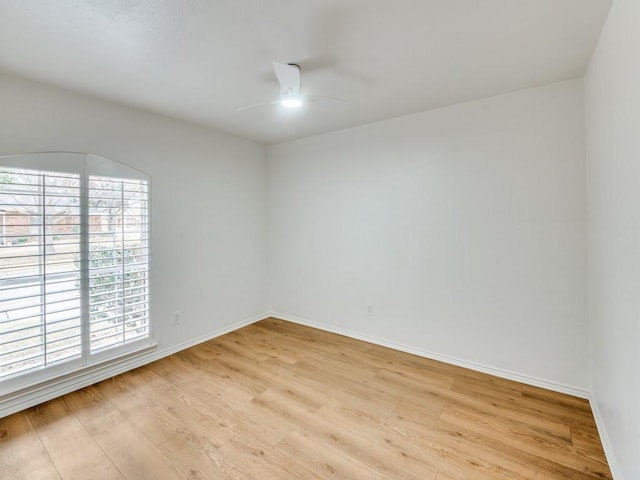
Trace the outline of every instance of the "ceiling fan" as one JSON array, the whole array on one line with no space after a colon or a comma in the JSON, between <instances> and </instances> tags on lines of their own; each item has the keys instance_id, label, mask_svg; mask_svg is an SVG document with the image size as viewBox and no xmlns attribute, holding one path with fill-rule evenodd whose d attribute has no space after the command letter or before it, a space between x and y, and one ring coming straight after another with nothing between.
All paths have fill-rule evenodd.
<instances>
[{"instance_id":1,"label":"ceiling fan","mask_svg":"<svg viewBox=\"0 0 640 480\"><path fill-rule=\"evenodd\" d=\"M292 109L299 108L309 103L316 104L320 102L324 104L335 103L343 103L346 101L340 98L314 95L304 95L301 90L301 70L299 65L293 63L289 64L274 61L273 64L274 71L280 85L280 97L271 101L247 106L236 109L237 112L253 109L259 107L278 104L285 108Z\"/></svg>"}]
</instances>

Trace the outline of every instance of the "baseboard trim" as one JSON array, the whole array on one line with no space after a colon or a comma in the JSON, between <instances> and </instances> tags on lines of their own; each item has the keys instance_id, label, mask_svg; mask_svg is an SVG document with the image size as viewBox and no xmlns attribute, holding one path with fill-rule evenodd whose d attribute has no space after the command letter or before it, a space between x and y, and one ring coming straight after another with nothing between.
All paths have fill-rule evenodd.
<instances>
[{"instance_id":1,"label":"baseboard trim","mask_svg":"<svg viewBox=\"0 0 640 480\"><path fill-rule=\"evenodd\" d=\"M342 335L397 350L469 369L534 386L586 399L590 399L590 392L587 390L542 379L462 359L394 342L309 320L277 312L272 311L270 316L295 323Z\"/></svg>"},{"instance_id":2,"label":"baseboard trim","mask_svg":"<svg viewBox=\"0 0 640 480\"><path fill-rule=\"evenodd\" d=\"M589 398L589 402L593 413L597 428L603 447L605 454L613 479L618 480L624 480L624 477L616 456L602 416L597 401L592 393Z\"/></svg>"},{"instance_id":3,"label":"baseboard trim","mask_svg":"<svg viewBox=\"0 0 640 480\"><path fill-rule=\"evenodd\" d=\"M196 345L233 331L269 317L271 315L265 313L232 324L214 331L163 349L156 349L154 344L137 352L116 360L68 374L52 380L28 387L4 396L0 398L0 418L4 417L47 401L147 364Z\"/></svg>"},{"instance_id":4,"label":"baseboard trim","mask_svg":"<svg viewBox=\"0 0 640 480\"><path fill-rule=\"evenodd\" d=\"M160 356L152 361L162 358L199 344L212 339L234 331L262 320L269 318L272 314L268 313L263 313L238 322L206 334L162 350Z\"/></svg>"}]
</instances>

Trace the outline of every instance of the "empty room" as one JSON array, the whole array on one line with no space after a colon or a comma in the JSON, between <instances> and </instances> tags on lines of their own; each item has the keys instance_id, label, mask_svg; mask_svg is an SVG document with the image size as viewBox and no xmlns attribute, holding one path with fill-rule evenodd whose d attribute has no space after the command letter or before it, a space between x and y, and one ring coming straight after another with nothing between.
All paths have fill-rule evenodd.
<instances>
[{"instance_id":1,"label":"empty room","mask_svg":"<svg viewBox=\"0 0 640 480\"><path fill-rule=\"evenodd\" d=\"M0 0L0 479L218 479L222 480L315 479L445 480L592 479L640 480L640 382L637 352L640 335L640 1L631 0Z\"/></svg>"}]
</instances>

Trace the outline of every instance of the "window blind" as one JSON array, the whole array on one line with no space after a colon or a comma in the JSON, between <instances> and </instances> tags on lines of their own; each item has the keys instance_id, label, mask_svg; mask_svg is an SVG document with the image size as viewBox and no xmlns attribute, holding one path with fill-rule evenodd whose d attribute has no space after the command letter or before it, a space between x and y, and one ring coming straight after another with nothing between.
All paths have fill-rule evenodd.
<instances>
[{"instance_id":1,"label":"window blind","mask_svg":"<svg viewBox=\"0 0 640 480\"><path fill-rule=\"evenodd\" d=\"M106 177L89 176L89 222L89 295L91 352L123 344L149 334L148 289L149 274L147 182L140 180L125 180Z\"/></svg>"},{"instance_id":2,"label":"window blind","mask_svg":"<svg viewBox=\"0 0 640 480\"><path fill-rule=\"evenodd\" d=\"M81 343L80 241L80 175L26 169L2 168L0 172L0 377L43 367L81 356Z\"/></svg>"},{"instance_id":3,"label":"window blind","mask_svg":"<svg viewBox=\"0 0 640 480\"><path fill-rule=\"evenodd\" d=\"M0 158L5 164L0 166L0 382L5 385L0 391L9 391L29 378L46 379L49 372L62 373L131 352L151 336L149 305L150 260L149 241L149 185L145 175L112 161L91 155L55 153ZM63 171L56 171L54 164L60 164ZM41 164L52 165L49 169L40 168ZM29 168L15 167L25 162Z\"/></svg>"}]
</instances>

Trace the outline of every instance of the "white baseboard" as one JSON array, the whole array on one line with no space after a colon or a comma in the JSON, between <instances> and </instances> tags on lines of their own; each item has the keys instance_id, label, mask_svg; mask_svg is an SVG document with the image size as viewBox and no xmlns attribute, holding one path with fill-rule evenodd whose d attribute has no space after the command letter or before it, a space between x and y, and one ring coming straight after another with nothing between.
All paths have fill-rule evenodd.
<instances>
[{"instance_id":1,"label":"white baseboard","mask_svg":"<svg viewBox=\"0 0 640 480\"><path fill-rule=\"evenodd\" d=\"M551 381L498 368L441 354L363 334L340 328L277 312L271 312L270 316L295 323L342 335L397 350L469 369L534 386L586 399L591 398L588 390Z\"/></svg>"},{"instance_id":2,"label":"white baseboard","mask_svg":"<svg viewBox=\"0 0 640 480\"><path fill-rule=\"evenodd\" d=\"M620 466L618 462L602 416L599 408L598 403L593 394L591 394L589 398L590 405L593 413L597 428L610 469L614 480L625 480Z\"/></svg>"},{"instance_id":3,"label":"white baseboard","mask_svg":"<svg viewBox=\"0 0 640 480\"><path fill-rule=\"evenodd\" d=\"M177 352L225 334L269 317L269 314L261 314L244 320L195 338L164 349L156 349L154 344L121 358L92 367L82 369L42 383L6 395L0 398L0 418L1 418L93 384L147 364Z\"/></svg>"}]
</instances>

